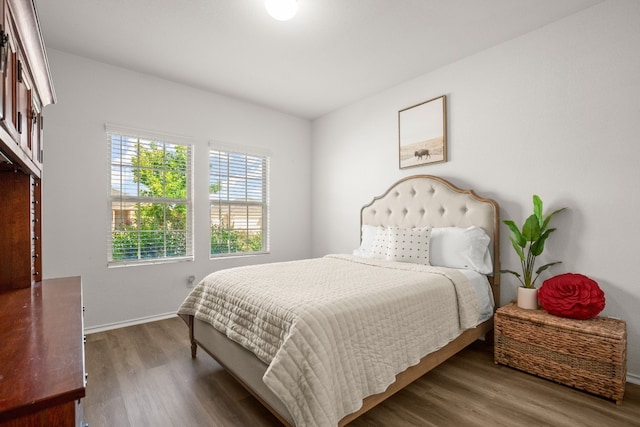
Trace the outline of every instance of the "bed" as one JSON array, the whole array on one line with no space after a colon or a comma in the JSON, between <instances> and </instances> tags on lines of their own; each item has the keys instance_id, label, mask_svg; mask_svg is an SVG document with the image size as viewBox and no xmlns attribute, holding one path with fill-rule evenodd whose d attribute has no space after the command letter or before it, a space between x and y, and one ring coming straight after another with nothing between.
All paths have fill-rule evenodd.
<instances>
[{"instance_id":1,"label":"bed","mask_svg":"<svg viewBox=\"0 0 640 427\"><path fill-rule=\"evenodd\" d=\"M242 267L214 272L197 285L177 311L189 326L192 357L196 357L197 346L204 349L286 426L344 426L476 340L492 334L494 302L499 298L499 231L499 207L495 201L458 188L440 177L417 175L402 179L361 209L361 246L351 254L335 254L316 259ZM430 254L417 254L423 238L427 239ZM438 266L425 265L421 258L431 256ZM466 253L479 246L486 246L486 253ZM465 255L461 258L450 252L460 246ZM448 256L442 257L441 249L446 247ZM385 238L386 248L377 248Z\"/></svg>"}]
</instances>

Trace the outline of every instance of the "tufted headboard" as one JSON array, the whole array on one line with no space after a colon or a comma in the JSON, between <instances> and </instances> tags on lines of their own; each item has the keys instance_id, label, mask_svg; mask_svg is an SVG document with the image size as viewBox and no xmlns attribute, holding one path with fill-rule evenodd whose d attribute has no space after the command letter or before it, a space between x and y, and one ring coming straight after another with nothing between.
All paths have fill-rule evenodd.
<instances>
[{"instance_id":1,"label":"tufted headboard","mask_svg":"<svg viewBox=\"0 0 640 427\"><path fill-rule=\"evenodd\" d=\"M361 209L361 225L412 227L468 227L472 225L482 227L491 238L490 248L492 257L494 275L489 277L497 307L500 301L499 274L494 273L500 271L499 252L499 206L494 200L478 196L473 190L463 190L441 178L428 175L417 175L404 178L394 184L381 196L374 198L372 202Z\"/></svg>"}]
</instances>

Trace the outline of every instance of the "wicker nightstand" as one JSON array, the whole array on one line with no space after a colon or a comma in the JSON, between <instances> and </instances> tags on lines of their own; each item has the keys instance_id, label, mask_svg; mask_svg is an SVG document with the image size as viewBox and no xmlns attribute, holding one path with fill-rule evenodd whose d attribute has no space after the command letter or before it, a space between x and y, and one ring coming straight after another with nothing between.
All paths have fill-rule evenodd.
<instances>
[{"instance_id":1,"label":"wicker nightstand","mask_svg":"<svg viewBox=\"0 0 640 427\"><path fill-rule=\"evenodd\" d=\"M503 364L551 380L615 400L617 404L621 404L623 397L626 380L626 351L627 345L626 322L606 317L599 317L589 320L576 320L553 316L542 310L523 310L513 303L498 309L495 315L495 363Z\"/></svg>"}]
</instances>

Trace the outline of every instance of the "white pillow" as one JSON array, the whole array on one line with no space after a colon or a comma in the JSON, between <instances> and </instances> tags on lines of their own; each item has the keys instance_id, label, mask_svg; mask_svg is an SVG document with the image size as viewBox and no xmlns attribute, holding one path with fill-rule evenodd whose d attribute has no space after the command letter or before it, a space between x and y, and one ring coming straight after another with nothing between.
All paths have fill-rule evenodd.
<instances>
[{"instance_id":1,"label":"white pillow","mask_svg":"<svg viewBox=\"0 0 640 427\"><path fill-rule=\"evenodd\" d=\"M415 228L402 228L393 226L388 228L388 251L386 259L394 261L420 264L429 265L429 242L431 229L427 227Z\"/></svg>"},{"instance_id":2,"label":"white pillow","mask_svg":"<svg viewBox=\"0 0 640 427\"><path fill-rule=\"evenodd\" d=\"M493 268L489 248L490 238L482 228L476 226L472 226L467 228L455 227L433 228L430 237L430 264L434 266L467 269L473 270L483 274L492 274Z\"/></svg>"},{"instance_id":3,"label":"white pillow","mask_svg":"<svg viewBox=\"0 0 640 427\"><path fill-rule=\"evenodd\" d=\"M375 236L368 257L374 259L385 259L387 258L389 242L388 231L385 227L377 227Z\"/></svg>"},{"instance_id":4,"label":"white pillow","mask_svg":"<svg viewBox=\"0 0 640 427\"><path fill-rule=\"evenodd\" d=\"M373 257L383 259L386 257L386 252L388 244L387 232L385 228L381 226L363 225L362 228L362 235L360 247L353 251L353 255L369 258Z\"/></svg>"}]
</instances>

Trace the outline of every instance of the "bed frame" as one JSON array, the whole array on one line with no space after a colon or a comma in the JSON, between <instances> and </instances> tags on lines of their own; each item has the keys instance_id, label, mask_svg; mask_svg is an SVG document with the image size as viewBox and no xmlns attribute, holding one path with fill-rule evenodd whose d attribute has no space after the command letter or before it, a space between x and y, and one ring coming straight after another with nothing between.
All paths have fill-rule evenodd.
<instances>
[{"instance_id":1,"label":"bed frame","mask_svg":"<svg viewBox=\"0 0 640 427\"><path fill-rule=\"evenodd\" d=\"M499 272L499 206L494 200L481 197L471 190L463 190L441 178L428 175L417 175L404 178L394 184L382 195L361 209L361 224L380 226L421 227L466 227L475 225L483 228L492 239L491 249L494 272ZM292 418L282 403L261 381L267 366L251 353L204 322L189 315L186 319L189 326L192 357L196 357L197 346L205 350L286 426L292 426ZM396 380L385 392L365 397L361 409L346 416L339 422L339 426L344 426L437 366L476 340L491 334L493 329L493 319L489 319L474 328L467 330L444 347L422 358L420 362L397 375ZM494 273L489 279L495 302L499 305L500 288L499 275Z\"/></svg>"}]
</instances>

